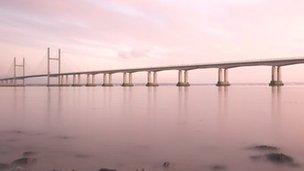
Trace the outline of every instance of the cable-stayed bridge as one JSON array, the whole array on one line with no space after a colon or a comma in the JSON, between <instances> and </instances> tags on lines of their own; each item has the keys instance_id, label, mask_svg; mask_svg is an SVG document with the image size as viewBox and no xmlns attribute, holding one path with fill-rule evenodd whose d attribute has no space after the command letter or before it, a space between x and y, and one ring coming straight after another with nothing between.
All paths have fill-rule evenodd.
<instances>
[{"instance_id":1,"label":"cable-stayed bridge","mask_svg":"<svg viewBox=\"0 0 304 171\"><path fill-rule=\"evenodd\" d=\"M62 61L61 58L61 50L59 49L56 57L51 57L50 52L50 48L48 48L46 57L47 69L46 67L47 72L44 74L40 74L26 75L25 71L25 59L23 59L22 64L17 64L15 57L14 62L9 69L9 73L13 73L13 76L9 76L0 79L1 85L4 86L23 86L27 85L25 80L31 78L38 78L43 77L47 78L45 85L48 86L82 86L81 79L82 75L86 77L86 83L83 85L90 86L96 86L98 85L95 80L95 76L99 74L103 74L102 86L113 86L112 79L112 74L117 74L122 73L123 77L122 86L134 86L133 81L133 73L140 72L147 72L147 82L146 86L158 86L157 76L158 72L169 70L178 70L178 75L177 86L190 86L188 79L188 75L189 71L193 70L211 68L218 68L218 79L217 86L229 86L230 84L228 78L228 69L239 67L260 66L269 66L272 68L271 73L271 80L269 84L271 86L282 86L283 84L281 77L281 67L289 65L301 64L304 63L304 57L298 57L279 59L256 60L248 61L225 62L221 63L194 64L190 65L161 66L157 67L130 68L124 69L101 70L68 72L61 72ZM57 73L51 73L51 62L57 62ZM58 80L56 84L51 84L50 79L54 77ZM22 75L18 77L17 72L18 69L22 69ZM69 77L72 77L72 82L69 84ZM22 84L18 83L18 80L22 80Z\"/></svg>"}]
</instances>

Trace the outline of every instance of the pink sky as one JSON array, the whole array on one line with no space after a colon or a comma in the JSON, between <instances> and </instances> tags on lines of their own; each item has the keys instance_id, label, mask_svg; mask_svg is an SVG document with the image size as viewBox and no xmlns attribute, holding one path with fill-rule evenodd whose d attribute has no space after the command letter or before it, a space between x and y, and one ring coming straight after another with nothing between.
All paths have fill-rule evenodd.
<instances>
[{"instance_id":1,"label":"pink sky","mask_svg":"<svg viewBox=\"0 0 304 171\"><path fill-rule=\"evenodd\" d=\"M298 0L198 0L63 0L0 0L0 73L7 73L13 57L26 57L28 73L38 73L45 72L46 47L51 46L54 50L60 47L63 51L63 71L89 70L119 68L129 68L143 66L153 66L231 61L288 57L304 55L304 0ZM250 68L237 68L230 71L231 82L262 82L269 81L270 74L269 67L254 67ZM189 78L194 82L216 82L216 69L193 71ZM287 81L304 81L303 73L304 69L303 65L283 68L283 79ZM169 72L172 74L161 74L160 79L168 81L175 80L176 74ZM138 77L143 77L144 73L140 73Z\"/></svg>"}]
</instances>

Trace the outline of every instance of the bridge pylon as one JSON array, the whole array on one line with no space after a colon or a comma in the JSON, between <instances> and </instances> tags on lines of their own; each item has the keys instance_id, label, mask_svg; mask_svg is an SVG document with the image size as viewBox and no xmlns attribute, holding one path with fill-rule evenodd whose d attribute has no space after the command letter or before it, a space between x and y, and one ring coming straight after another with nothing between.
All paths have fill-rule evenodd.
<instances>
[{"instance_id":1,"label":"bridge pylon","mask_svg":"<svg viewBox=\"0 0 304 171\"><path fill-rule=\"evenodd\" d=\"M17 86L17 68L21 68L22 70L22 84L24 87L25 83L25 58L23 58L22 63L23 64L17 64L16 56L15 58L14 56L13 69L13 86Z\"/></svg>"},{"instance_id":2,"label":"bridge pylon","mask_svg":"<svg viewBox=\"0 0 304 171\"><path fill-rule=\"evenodd\" d=\"M62 73L61 72L61 49L58 49L58 56L56 57L51 57L51 49L49 48L47 48L47 86L51 86L50 82L51 72L51 62L53 61L58 62L58 74ZM58 87L61 84L60 75L58 75Z\"/></svg>"}]
</instances>

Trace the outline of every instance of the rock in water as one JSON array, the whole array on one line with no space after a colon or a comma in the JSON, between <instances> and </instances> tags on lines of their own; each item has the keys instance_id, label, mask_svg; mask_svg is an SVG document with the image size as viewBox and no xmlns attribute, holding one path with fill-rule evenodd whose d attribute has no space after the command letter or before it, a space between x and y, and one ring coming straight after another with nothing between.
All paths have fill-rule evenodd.
<instances>
[{"instance_id":1,"label":"rock in water","mask_svg":"<svg viewBox=\"0 0 304 171\"><path fill-rule=\"evenodd\" d=\"M136 169L136 171L145 171L145 169L143 168L141 169Z\"/></svg>"},{"instance_id":2,"label":"rock in water","mask_svg":"<svg viewBox=\"0 0 304 171\"><path fill-rule=\"evenodd\" d=\"M14 171L27 171L27 169L22 167L18 167L13 170Z\"/></svg>"},{"instance_id":3,"label":"rock in water","mask_svg":"<svg viewBox=\"0 0 304 171\"><path fill-rule=\"evenodd\" d=\"M167 161L163 163L163 167L168 168L170 165L171 164Z\"/></svg>"},{"instance_id":4,"label":"rock in water","mask_svg":"<svg viewBox=\"0 0 304 171\"><path fill-rule=\"evenodd\" d=\"M226 168L226 166L222 165L215 165L211 167L211 169L217 171L221 170L225 170Z\"/></svg>"},{"instance_id":5,"label":"rock in water","mask_svg":"<svg viewBox=\"0 0 304 171\"><path fill-rule=\"evenodd\" d=\"M294 164L294 159L291 157L282 153L271 153L266 155L267 160L268 160L275 163L282 164Z\"/></svg>"},{"instance_id":6,"label":"rock in water","mask_svg":"<svg viewBox=\"0 0 304 171\"><path fill-rule=\"evenodd\" d=\"M252 149L262 151L275 151L279 150L279 148L274 146L264 145L260 145L256 146L249 148Z\"/></svg>"},{"instance_id":7,"label":"rock in water","mask_svg":"<svg viewBox=\"0 0 304 171\"><path fill-rule=\"evenodd\" d=\"M10 169L10 165L8 164L6 164L0 163L0 171L6 171Z\"/></svg>"},{"instance_id":8,"label":"rock in water","mask_svg":"<svg viewBox=\"0 0 304 171\"><path fill-rule=\"evenodd\" d=\"M99 171L116 171L116 169L112 169L103 168L99 169Z\"/></svg>"},{"instance_id":9,"label":"rock in water","mask_svg":"<svg viewBox=\"0 0 304 171\"><path fill-rule=\"evenodd\" d=\"M23 153L23 157L32 157L36 155L36 153L32 151L27 151Z\"/></svg>"},{"instance_id":10,"label":"rock in water","mask_svg":"<svg viewBox=\"0 0 304 171\"><path fill-rule=\"evenodd\" d=\"M264 158L264 156L262 155L253 155L255 156L250 156L251 159L257 161L263 160Z\"/></svg>"},{"instance_id":11,"label":"rock in water","mask_svg":"<svg viewBox=\"0 0 304 171\"><path fill-rule=\"evenodd\" d=\"M30 167L37 163L37 159L33 158L28 158L24 157L26 158L21 158L14 161L13 161L11 165L14 167Z\"/></svg>"}]
</instances>

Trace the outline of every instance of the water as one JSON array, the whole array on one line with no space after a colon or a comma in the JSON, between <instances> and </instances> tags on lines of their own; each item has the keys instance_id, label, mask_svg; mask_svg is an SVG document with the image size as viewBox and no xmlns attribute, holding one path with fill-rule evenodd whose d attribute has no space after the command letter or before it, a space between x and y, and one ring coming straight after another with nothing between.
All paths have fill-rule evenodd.
<instances>
[{"instance_id":1,"label":"water","mask_svg":"<svg viewBox=\"0 0 304 171\"><path fill-rule=\"evenodd\" d=\"M304 164L304 118L303 114L304 104L304 86L286 86L278 89L265 86L233 86L226 88L218 88L214 86L194 86L187 88L180 88L173 86L162 86L155 88L149 88L142 86L128 88L117 87L107 88L98 87L62 88L31 87L21 88L0 88L0 110L0 163L8 163L21 157L22 152L31 151L36 152L38 161L35 170L48 171L55 169L85 171L96 171L100 168L113 168L124 171L133 171L144 168L148 171L174 170L179 171L192 171L212 170L213 165L222 165L227 168L223 170L240 171L266 171L299 170L304 168L277 164L265 161L253 161L250 156L262 153L247 148L255 145L264 144L278 146L284 153L293 157L298 164ZM170 168L162 168L163 161L170 161Z\"/></svg>"}]
</instances>

